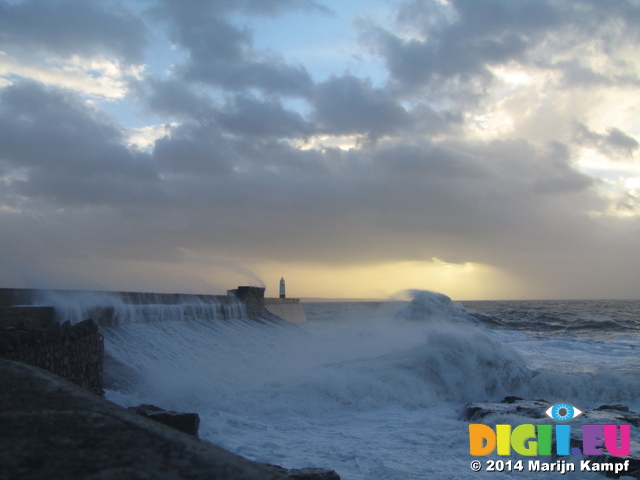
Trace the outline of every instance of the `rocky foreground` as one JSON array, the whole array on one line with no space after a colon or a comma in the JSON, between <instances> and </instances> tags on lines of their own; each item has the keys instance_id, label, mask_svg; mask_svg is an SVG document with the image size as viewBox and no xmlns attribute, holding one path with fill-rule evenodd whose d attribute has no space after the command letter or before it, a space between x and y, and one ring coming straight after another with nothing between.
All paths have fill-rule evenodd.
<instances>
[{"instance_id":1,"label":"rocky foreground","mask_svg":"<svg viewBox=\"0 0 640 480\"><path fill-rule=\"evenodd\" d=\"M568 423L572 426L570 443L571 447L583 448L582 439L581 425L590 424L626 424L631 425L631 450L630 455L623 457L613 456L605 452L602 456L591 457L594 463L622 463L629 460L629 469L619 476L607 471L607 476L615 477L628 476L640 479L640 444L633 439L640 435L640 414L629 410L625 405L603 405L595 409L586 411L581 415ZM543 413L548 409L551 403L544 400L528 400L511 396L504 398L502 402L485 402L473 403L466 405L461 417L471 423L481 423L493 426L497 424L509 424L513 426L524 423L555 423ZM572 460L568 456L563 459Z\"/></svg>"},{"instance_id":2,"label":"rocky foreground","mask_svg":"<svg viewBox=\"0 0 640 480\"><path fill-rule=\"evenodd\" d=\"M109 480L144 479L264 480L339 480L339 476L332 470L316 469L285 469L281 467L256 463L156 421L113 404L53 374L35 367L14 361L0 360L0 474L0 478L25 480L58 479Z\"/></svg>"}]
</instances>

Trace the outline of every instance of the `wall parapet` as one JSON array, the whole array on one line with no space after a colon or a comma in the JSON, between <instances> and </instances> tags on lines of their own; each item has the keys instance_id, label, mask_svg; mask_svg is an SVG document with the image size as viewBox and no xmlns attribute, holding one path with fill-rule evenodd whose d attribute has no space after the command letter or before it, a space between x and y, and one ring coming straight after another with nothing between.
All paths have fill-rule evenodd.
<instances>
[{"instance_id":1,"label":"wall parapet","mask_svg":"<svg viewBox=\"0 0 640 480\"><path fill-rule=\"evenodd\" d=\"M236 298L245 305L246 313L249 318L257 318L262 316L266 313L265 306L265 300L264 298L265 288L261 287L245 286L239 286L238 288L226 291L228 295Z\"/></svg>"},{"instance_id":2,"label":"wall parapet","mask_svg":"<svg viewBox=\"0 0 640 480\"><path fill-rule=\"evenodd\" d=\"M240 286L224 295L163 294L129 292L101 292L62 290L0 289L0 358L22 362L43 368L100 395L103 393L103 375L104 341L98 325L114 327L117 307L99 303L114 297L126 305L178 305L214 307L215 318L245 318L272 321L286 320L292 323L303 323L307 321L298 299L264 299L265 287ZM72 326L54 305L87 296L97 304L85 310L71 322L79 322ZM153 310L146 313L153 316Z\"/></svg>"},{"instance_id":3,"label":"wall parapet","mask_svg":"<svg viewBox=\"0 0 640 480\"><path fill-rule=\"evenodd\" d=\"M54 322L52 316L46 320L36 317L15 322L7 321L0 322L0 358L26 363L49 371L99 395L103 395L103 374L104 340L96 324L91 320L86 320L75 325ZM42 309L32 308L34 314Z\"/></svg>"}]
</instances>

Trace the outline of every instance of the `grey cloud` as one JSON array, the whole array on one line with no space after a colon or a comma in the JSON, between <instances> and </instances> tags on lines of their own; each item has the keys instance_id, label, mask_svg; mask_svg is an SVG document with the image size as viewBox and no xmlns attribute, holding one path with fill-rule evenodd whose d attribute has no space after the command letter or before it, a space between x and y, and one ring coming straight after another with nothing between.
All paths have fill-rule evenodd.
<instances>
[{"instance_id":1,"label":"grey cloud","mask_svg":"<svg viewBox=\"0 0 640 480\"><path fill-rule=\"evenodd\" d=\"M614 127L609 128L606 134L593 131L583 124L578 122L574 122L573 136L575 141L582 145L597 148L599 151L613 160L627 160L633 156L633 152L640 146L639 142L633 137L619 129Z\"/></svg>"},{"instance_id":2,"label":"grey cloud","mask_svg":"<svg viewBox=\"0 0 640 480\"><path fill-rule=\"evenodd\" d=\"M440 145L425 142L417 145L397 143L381 147L373 156L373 160L376 164L376 168L386 173L385 178L390 180L394 177L398 176L403 179L414 174L420 177L434 180L438 178L477 178L486 177L490 174L489 170L473 157L461 152L450 146Z\"/></svg>"},{"instance_id":3,"label":"grey cloud","mask_svg":"<svg viewBox=\"0 0 640 480\"><path fill-rule=\"evenodd\" d=\"M214 120L218 108L214 103L210 95L198 91L186 82L173 79L163 80L153 76L149 76L141 82L131 81L132 92L147 111L154 114L158 114L164 117L193 120L203 123L208 123Z\"/></svg>"},{"instance_id":4,"label":"grey cloud","mask_svg":"<svg viewBox=\"0 0 640 480\"><path fill-rule=\"evenodd\" d=\"M166 0L153 12L168 24L170 35L177 44L188 50L190 57L184 64L176 66L176 70L187 79L221 86L229 90L245 90L251 88L257 88L268 92L294 96L304 96L308 94L313 84L310 76L304 67L288 65L283 59L272 53L257 52L253 47L251 32L232 24L226 13L237 9L248 10L254 13L265 13L274 14L282 9L292 8L295 3L270 1L261 6L258 2L210 2L196 1L187 3ZM306 1L303 5L309 7L314 4Z\"/></svg>"},{"instance_id":5,"label":"grey cloud","mask_svg":"<svg viewBox=\"0 0 640 480\"><path fill-rule=\"evenodd\" d=\"M162 80L155 78L150 78L134 86L140 100L150 112L197 123L211 129L225 131L234 135L253 135L257 137L274 137L281 138L306 137L314 133L315 127L304 119L299 113L286 109L277 97L271 96L261 99L248 94L240 94L226 97L224 103L214 101L210 94L196 91L191 84L174 80Z\"/></svg>"},{"instance_id":6,"label":"grey cloud","mask_svg":"<svg viewBox=\"0 0 640 480\"><path fill-rule=\"evenodd\" d=\"M459 127L463 125L464 121L464 116L461 110L443 110L439 111L434 109L427 105L419 104L412 108L409 112L413 126L408 129L408 131L413 131L414 134L421 135L434 135L444 133L452 133Z\"/></svg>"},{"instance_id":7,"label":"grey cloud","mask_svg":"<svg viewBox=\"0 0 640 480\"><path fill-rule=\"evenodd\" d=\"M548 28L557 25L559 17L549 3L544 1L507 2L490 1L480 2L461 0L452 2L452 7L443 6L435 7L433 2L405 2L399 15L401 21L412 25L422 32L425 39L415 39L406 40L390 32L374 28L367 37L372 39L393 77L409 87L456 78L463 82L475 78L485 82L493 78L486 66L505 63L522 56ZM442 23L443 15L437 9L454 8L449 20ZM441 21L437 22L429 20L434 14Z\"/></svg>"},{"instance_id":8,"label":"grey cloud","mask_svg":"<svg viewBox=\"0 0 640 480\"><path fill-rule=\"evenodd\" d=\"M161 138L155 142L153 155L165 171L180 175L202 174L215 175L229 173L235 160L237 160L230 141L224 139L215 129L187 123L171 130L171 135Z\"/></svg>"},{"instance_id":9,"label":"grey cloud","mask_svg":"<svg viewBox=\"0 0 640 480\"><path fill-rule=\"evenodd\" d=\"M565 84L570 87L580 86L584 87L603 86L607 87L620 86L640 86L640 78L637 74L631 73L620 73L613 69L609 69L603 72L596 72L590 67L585 65L579 60L560 61L550 66L550 68L558 69L563 75Z\"/></svg>"},{"instance_id":10,"label":"grey cloud","mask_svg":"<svg viewBox=\"0 0 640 480\"><path fill-rule=\"evenodd\" d=\"M571 152L567 146L558 142L551 142L546 150L537 160L537 164L548 165L548 170L544 176L535 179L533 187L535 192L545 194L554 194L585 191L594 186L596 182L593 178L581 173L575 169L571 163Z\"/></svg>"},{"instance_id":11,"label":"grey cloud","mask_svg":"<svg viewBox=\"0 0 640 480\"><path fill-rule=\"evenodd\" d=\"M325 164L321 171L289 169L284 145L274 156L264 155L261 164L216 180L202 200L217 212L226 212L218 218L213 212L211 217L194 204L189 210L207 221L194 222L194 229L202 232L201 241L215 234L216 242L237 254L249 250L274 259L303 260L312 250L315 256L330 258L335 262L361 262L371 258L397 260L459 257L462 250L466 260L501 264L500 251L494 250L495 244L511 250L530 248L543 251L550 242L569 243L575 228L564 229L571 222L580 223L580 213L597 205L595 196L586 183L580 188L560 188L554 193L564 197L561 208L547 195L541 195L537 188L539 182L554 177L572 179L571 171L558 174L558 163L568 168L566 158L551 158L553 151L540 151L523 141L485 146L459 144L445 145L425 144L412 147L393 143L358 152L331 152L342 157L334 160L314 152L312 162ZM289 150L292 161L302 153ZM526 235L530 228L536 235Z\"/></svg>"},{"instance_id":12,"label":"grey cloud","mask_svg":"<svg viewBox=\"0 0 640 480\"><path fill-rule=\"evenodd\" d=\"M159 0L157 5L150 10L159 17L168 16L177 16L181 22L198 22L215 15L225 15L231 12L238 11L248 15L258 15L275 16L291 10L301 10L314 12L330 13L330 10L321 4L312 0L192 0L187 4L180 0Z\"/></svg>"},{"instance_id":13,"label":"grey cloud","mask_svg":"<svg viewBox=\"0 0 640 480\"><path fill-rule=\"evenodd\" d=\"M84 105L76 95L54 89L48 89L34 82L21 82L0 90L0 163L19 173L11 182L11 190L18 194L28 196L43 196L65 203L95 203L102 194L111 201L119 196L114 192L109 195L108 190L112 186L125 197L135 196L135 192L127 191L127 184L134 181L153 182L156 176L146 155L129 149L123 145L123 137L119 128L101 115Z\"/></svg>"},{"instance_id":14,"label":"grey cloud","mask_svg":"<svg viewBox=\"0 0 640 480\"><path fill-rule=\"evenodd\" d=\"M596 204L587 180L571 168L569 151L558 146L543 151L524 141L483 144L425 141L409 144L402 140L385 141L353 152L300 150L276 138L232 135L215 124L185 122L157 141L150 157L126 148L119 130L68 95L30 83L5 88L2 93L3 159L6 168L24 172L10 187L10 192L32 200L45 199L51 205L95 206L139 219L135 232L108 235L114 249L130 235L156 243L155 237L163 237L161 252L168 248L169 238L175 248L216 248L235 254L252 250L259 257L303 259L309 252L341 262L371 259L402 259L412 255L423 258L456 256L462 238L475 238L468 258L491 261L493 241L507 239L517 243L525 225L538 229L540 237L559 236L557 224ZM549 180L555 195L563 195L562 207L549 210L550 199L539 192ZM117 222L115 213L110 221Z\"/></svg>"},{"instance_id":15,"label":"grey cloud","mask_svg":"<svg viewBox=\"0 0 640 480\"><path fill-rule=\"evenodd\" d=\"M627 213L637 214L640 213L640 199L639 197L628 192L621 196L616 203L616 208Z\"/></svg>"},{"instance_id":16,"label":"grey cloud","mask_svg":"<svg viewBox=\"0 0 640 480\"><path fill-rule=\"evenodd\" d=\"M143 57L143 50L146 44L146 29L144 23L129 10L119 3L78 0L57 0L47 1L27 0L16 2L2 0L0 4L0 45L28 54L42 51L66 57L74 55L95 55L107 52L129 62L141 63Z\"/></svg>"},{"instance_id":17,"label":"grey cloud","mask_svg":"<svg viewBox=\"0 0 640 480\"><path fill-rule=\"evenodd\" d=\"M289 10L303 10L311 12L319 12L327 14L332 12L321 3L310 0L241 0L239 1L231 1L228 3L250 14L271 15L276 15Z\"/></svg>"},{"instance_id":18,"label":"grey cloud","mask_svg":"<svg viewBox=\"0 0 640 480\"><path fill-rule=\"evenodd\" d=\"M215 53L204 48L202 52L192 51L190 60L177 69L186 79L219 85L231 91L246 90L252 88L257 88L267 92L290 96L305 96L309 94L313 83L310 76L304 67L296 67L288 65L281 59L273 56L255 60L243 59L237 62L217 59Z\"/></svg>"},{"instance_id":19,"label":"grey cloud","mask_svg":"<svg viewBox=\"0 0 640 480\"><path fill-rule=\"evenodd\" d=\"M440 2L406 2L400 20L421 32L425 39L408 40L378 29L373 34L390 69L391 81L384 88L349 73L314 83L305 69L255 49L250 31L231 23L232 14L277 15L300 4L293 1L224 1L162 2L153 15L161 15L173 38L191 57L173 71L178 75L131 80L131 100L168 123L177 120L147 153L128 147L123 128L69 92L25 81L0 89L0 194L3 255L15 254L20 262L1 261L16 271L22 267L32 279L41 262L49 275L72 260L99 259L102 266L118 261L181 262L185 250L250 260L313 261L330 265L439 258L488 264L534 280L571 277L567 270L586 278L594 264L601 273L609 268L604 260L596 260L603 246L625 253L627 264L637 263L636 226L590 213L607 211L608 201L596 193L597 181L579 172L570 145L559 143L539 146L525 139L481 142L464 137L466 113L459 99L469 94L480 95L491 80L487 65L512 62L537 62L544 67L563 67L535 56L534 48L568 27L566 52L585 31L568 19L564 2L451 2L450 13L440 11ZM615 127L600 133L578 123L573 144L594 146L619 156L634 154L638 147L637 139ZM311 135L359 135L373 140L351 150L299 148ZM405 88L453 82L456 97L419 96ZM287 105L288 96L302 96L309 113L300 113ZM635 212L638 200L628 195L617 206ZM584 2L585 16L594 22L597 3ZM633 6L620 1L611 14L621 15L621 5ZM99 40L89 40L87 48L99 48ZM99 10L97 4L87 2L85 9ZM610 257L617 269L623 261ZM635 278L623 264L626 278Z\"/></svg>"},{"instance_id":20,"label":"grey cloud","mask_svg":"<svg viewBox=\"0 0 640 480\"><path fill-rule=\"evenodd\" d=\"M624 151L630 155L638 148L639 144L635 138L628 135L620 129L614 127L609 129L605 142L612 147L620 150Z\"/></svg>"},{"instance_id":21,"label":"grey cloud","mask_svg":"<svg viewBox=\"0 0 640 480\"><path fill-rule=\"evenodd\" d=\"M411 38L377 27L367 29L364 37L384 60L393 80L410 90L426 86L433 88L456 82L456 92L475 90L479 95L493 79L489 66L507 65L511 62L545 68L562 70L568 84L637 84L639 79L633 74L616 72L605 74L597 72L576 60L567 61L565 56L575 54L574 49L587 44L613 59L621 45L632 46L638 38L637 23L633 21L640 16L640 7L632 1L616 2L615 7L596 1L577 1L527 0L519 2L456 0L447 5L413 0L401 4L398 15L399 29L417 33ZM555 63L554 57L562 59Z\"/></svg>"},{"instance_id":22,"label":"grey cloud","mask_svg":"<svg viewBox=\"0 0 640 480\"><path fill-rule=\"evenodd\" d=\"M9 185L0 198L5 204L47 216L44 223L23 214L1 213L4 225L12 225L23 235L22 252L38 248L38 237L53 240L40 252L44 259L70 257L180 263L183 249L223 252L225 256L286 262L316 260L335 265L376 261L447 259L485 263L510 270L530 268L528 258L544 258L551 243L556 251L569 250L599 226L584 213L604 207L586 181L578 189L570 183L580 176L572 167L570 151L558 144L542 150L523 140L482 143L463 141L427 141L407 143L406 139L384 140L358 150L300 150L278 139L230 135L217 126L187 121L159 140L149 158L125 151L118 129L66 94L29 83L3 89L1 119L5 127L9 118L24 118L20 128L24 141L2 152L5 171L21 172L27 183ZM61 173L55 169L58 144L34 141L60 135L73 146L69 154L82 153L83 146L95 152L112 152L113 158L76 155L76 174ZM550 195L539 192L540 183L552 178L563 184ZM63 232L79 232L67 244ZM12 245L18 240L5 232L1 235ZM19 148L32 148L39 143L38 150L20 154ZM25 252L24 271L33 263ZM38 127L28 135L27 121ZM0 145L7 145L8 133Z\"/></svg>"},{"instance_id":23,"label":"grey cloud","mask_svg":"<svg viewBox=\"0 0 640 480\"><path fill-rule=\"evenodd\" d=\"M369 82L350 75L339 77L333 77L318 85L313 95L314 115L325 132L333 134L366 134L373 138L377 138L381 135L396 132L409 124L409 116L402 106L384 90L375 88Z\"/></svg>"},{"instance_id":24,"label":"grey cloud","mask_svg":"<svg viewBox=\"0 0 640 480\"><path fill-rule=\"evenodd\" d=\"M268 136L277 137L305 137L313 133L313 127L306 122L300 114L285 110L279 101L272 99L261 101L253 97L243 95L234 97L232 104L227 105L225 109L218 114L218 119L223 127L236 134L251 135L258 137Z\"/></svg>"}]
</instances>

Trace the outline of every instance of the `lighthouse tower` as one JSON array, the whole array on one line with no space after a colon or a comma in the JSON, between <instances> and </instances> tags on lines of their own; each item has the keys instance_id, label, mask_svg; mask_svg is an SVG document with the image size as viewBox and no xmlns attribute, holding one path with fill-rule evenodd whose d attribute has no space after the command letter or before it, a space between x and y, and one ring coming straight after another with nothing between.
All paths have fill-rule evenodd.
<instances>
[{"instance_id":1,"label":"lighthouse tower","mask_svg":"<svg viewBox=\"0 0 640 480\"><path fill-rule=\"evenodd\" d=\"M279 288L279 296L280 298L284 298L286 297L285 292L285 281L283 277L280 279Z\"/></svg>"}]
</instances>

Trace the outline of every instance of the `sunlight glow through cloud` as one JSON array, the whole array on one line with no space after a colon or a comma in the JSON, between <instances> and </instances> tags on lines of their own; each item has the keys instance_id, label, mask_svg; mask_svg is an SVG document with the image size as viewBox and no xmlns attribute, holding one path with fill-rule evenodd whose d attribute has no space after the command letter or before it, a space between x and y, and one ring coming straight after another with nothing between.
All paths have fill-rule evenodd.
<instances>
[{"instance_id":1,"label":"sunlight glow through cloud","mask_svg":"<svg viewBox=\"0 0 640 480\"><path fill-rule=\"evenodd\" d=\"M0 1L4 14L0 21L0 208L1 283L7 285L78 287L89 281L119 290L118 279L130 278L127 288L149 290L176 286L157 278L174 270L190 291L226 282L206 259L227 258L265 278L291 275L305 296L387 296L406 288L431 288L464 298L640 296L637 239L640 216L640 63L637 1L585 2L578 0L467 2L445 0L269 2L106 1L81 3L68 15L73 2L52 2L33 9L33 0Z\"/></svg>"},{"instance_id":2,"label":"sunlight glow through cloud","mask_svg":"<svg viewBox=\"0 0 640 480\"><path fill-rule=\"evenodd\" d=\"M36 80L45 84L73 90L93 98L101 98L105 100L115 100L122 99L128 94L127 78L133 78L140 79L145 66L137 65L125 67L116 59L108 59L101 57L90 58L86 59L76 56L68 60L59 59L50 61L44 64L27 63L0 51L0 76L4 76L6 81L15 76Z\"/></svg>"}]
</instances>

